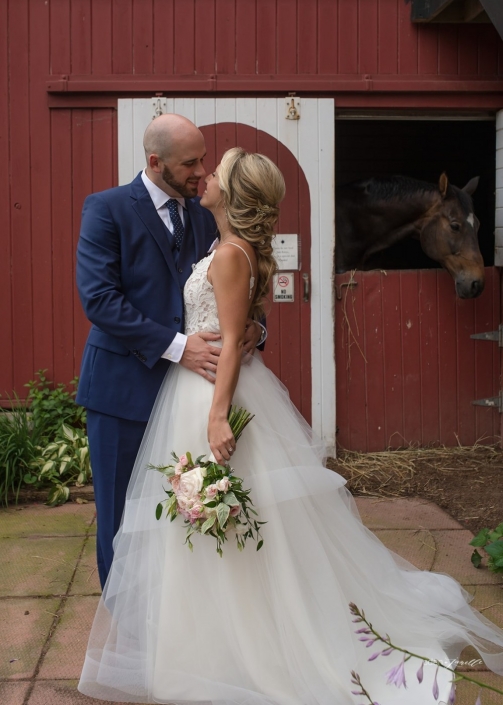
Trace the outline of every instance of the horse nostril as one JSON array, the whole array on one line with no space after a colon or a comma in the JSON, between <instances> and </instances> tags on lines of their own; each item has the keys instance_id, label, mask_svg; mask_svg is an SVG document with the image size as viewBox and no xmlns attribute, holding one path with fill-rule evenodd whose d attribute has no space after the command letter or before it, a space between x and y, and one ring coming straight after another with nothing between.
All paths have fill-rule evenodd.
<instances>
[{"instance_id":1,"label":"horse nostril","mask_svg":"<svg viewBox=\"0 0 503 705\"><path fill-rule=\"evenodd\" d=\"M473 297L477 296L481 293L482 289L483 288L481 283L480 280L473 280L471 287L471 292Z\"/></svg>"}]
</instances>

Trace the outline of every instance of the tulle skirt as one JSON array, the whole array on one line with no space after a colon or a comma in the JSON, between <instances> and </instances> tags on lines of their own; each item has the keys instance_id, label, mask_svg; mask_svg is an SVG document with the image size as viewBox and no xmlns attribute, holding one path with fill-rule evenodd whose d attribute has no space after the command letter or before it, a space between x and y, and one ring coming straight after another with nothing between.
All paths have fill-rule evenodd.
<instances>
[{"instance_id":1,"label":"tulle skirt","mask_svg":"<svg viewBox=\"0 0 503 705\"><path fill-rule=\"evenodd\" d=\"M216 554L214 538L193 534L193 553L184 544L186 531L181 516L173 522L155 519L155 507L164 497L165 478L147 465L170 463L170 453L208 454L207 422L214 386L181 366L172 365L159 393L130 481L122 525L114 541L114 562L95 617L79 688L82 693L105 700L127 702L221 705L353 705L365 699L352 693L351 670L359 673L368 692L381 705L426 705L435 703L431 690L435 668L426 665L423 685L418 684L415 673L421 663L413 658L406 663L407 690L386 684L386 672L402 660L398 653L367 660L376 648L365 648L348 607L351 601L363 609L375 628L401 646L445 663L455 660L466 645L474 645L492 670L503 674L503 633L468 605L469 595L449 576L421 571L387 549L362 523L342 477L323 467L324 448L292 404L284 387L256 356L243 365L233 401L256 415L239 441L231 462L236 474L244 478L262 522L264 545L258 553L252 540L241 553L232 541L225 543L222 559ZM439 670L440 699L446 701L450 686L450 674Z\"/></svg>"}]
</instances>

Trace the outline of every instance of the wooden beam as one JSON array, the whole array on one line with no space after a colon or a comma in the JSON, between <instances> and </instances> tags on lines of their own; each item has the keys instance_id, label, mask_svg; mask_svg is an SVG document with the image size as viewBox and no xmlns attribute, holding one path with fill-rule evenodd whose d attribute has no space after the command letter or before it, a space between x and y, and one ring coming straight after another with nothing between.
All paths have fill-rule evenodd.
<instances>
[{"instance_id":1,"label":"wooden beam","mask_svg":"<svg viewBox=\"0 0 503 705\"><path fill-rule=\"evenodd\" d=\"M503 5L502 0L480 0L480 1L491 21L496 28L501 38L503 38Z\"/></svg>"},{"instance_id":2,"label":"wooden beam","mask_svg":"<svg viewBox=\"0 0 503 705\"><path fill-rule=\"evenodd\" d=\"M412 0L411 20L414 22L429 22L446 9L450 5L455 1L453 0Z\"/></svg>"}]
</instances>

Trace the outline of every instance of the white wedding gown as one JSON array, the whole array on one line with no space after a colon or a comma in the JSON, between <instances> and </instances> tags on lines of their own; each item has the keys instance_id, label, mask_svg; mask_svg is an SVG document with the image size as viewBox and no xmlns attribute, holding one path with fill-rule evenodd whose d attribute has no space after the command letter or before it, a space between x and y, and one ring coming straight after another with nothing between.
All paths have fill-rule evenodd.
<instances>
[{"instance_id":1,"label":"white wedding gown","mask_svg":"<svg viewBox=\"0 0 503 705\"><path fill-rule=\"evenodd\" d=\"M387 633L396 644L445 663L458 657L465 645L473 644L491 669L503 674L503 632L467 605L468 594L449 576L419 570L388 550L362 523L342 477L323 467L324 449L288 398L288 392L257 356L243 364L233 402L256 414L239 441L231 463L237 475L245 478L263 526L264 546L258 553L251 539L241 554L232 540L224 544L223 559L217 555L213 537L194 535L192 554L184 543L186 530L181 517L173 522L155 519L156 504L164 498L165 478L147 464L167 464L172 453L208 454L207 423L214 385L179 365L172 365L160 390L138 457L129 487L123 522L114 542L115 558L93 625L79 689L82 693L108 701L216 705L354 705L368 700L352 694L351 671L357 671L373 700L381 705L433 705L434 666L425 666L422 686L414 676L421 662L413 658L406 664L407 690L386 684L386 673L402 659L398 653L368 661L378 644L367 650L347 605L354 601L382 635ZM197 264L184 289L187 333L219 330L213 290L206 277L212 254ZM440 700L446 702L450 686L450 674L439 670Z\"/></svg>"}]
</instances>

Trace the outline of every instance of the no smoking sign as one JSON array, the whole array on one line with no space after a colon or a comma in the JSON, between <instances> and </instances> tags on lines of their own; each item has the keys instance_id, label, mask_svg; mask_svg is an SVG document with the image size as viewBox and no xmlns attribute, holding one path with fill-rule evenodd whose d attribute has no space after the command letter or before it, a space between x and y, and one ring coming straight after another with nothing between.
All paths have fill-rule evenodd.
<instances>
[{"instance_id":1,"label":"no smoking sign","mask_svg":"<svg viewBox=\"0 0 503 705\"><path fill-rule=\"evenodd\" d=\"M273 302L279 302L283 303L290 302L294 302L294 272L283 272L274 275L273 280Z\"/></svg>"}]
</instances>

